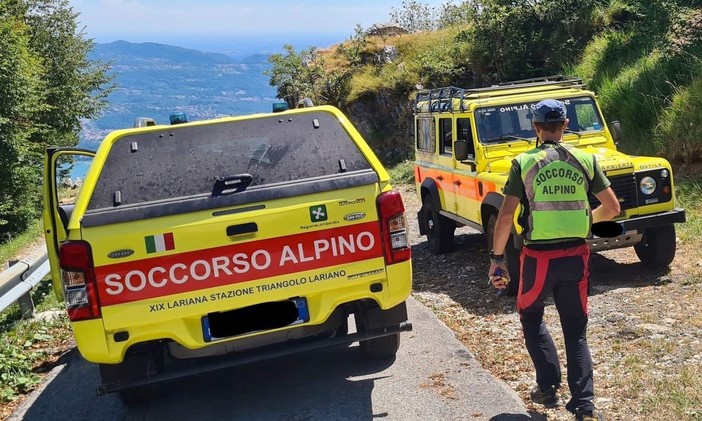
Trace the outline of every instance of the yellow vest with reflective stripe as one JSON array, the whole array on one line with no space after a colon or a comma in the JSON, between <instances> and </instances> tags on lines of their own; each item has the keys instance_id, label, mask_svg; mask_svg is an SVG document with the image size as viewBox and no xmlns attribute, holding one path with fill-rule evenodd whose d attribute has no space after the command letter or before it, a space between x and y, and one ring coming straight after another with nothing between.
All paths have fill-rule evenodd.
<instances>
[{"instance_id":1,"label":"yellow vest with reflective stripe","mask_svg":"<svg viewBox=\"0 0 702 421\"><path fill-rule=\"evenodd\" d=\"M594 165L592 155L564 144L547 143L542 147L520 154L516 159L520 166L528 208L523 207L521 220L526 221L523 235L528 241L533 241L589 237L592 220L588 197L591 182L594 176Z\"/></svg>"}]
</instances>

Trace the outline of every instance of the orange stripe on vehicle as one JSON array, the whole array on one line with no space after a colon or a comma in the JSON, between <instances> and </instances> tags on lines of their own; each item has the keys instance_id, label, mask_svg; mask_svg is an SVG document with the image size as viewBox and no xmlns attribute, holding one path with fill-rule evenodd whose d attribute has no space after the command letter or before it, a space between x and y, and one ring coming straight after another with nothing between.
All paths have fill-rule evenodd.
<instances>
[{"instance_id":1,"label":"orange stripe on vehicle","mask_svg":"<svg viewBox=\"0 0 702 421\"><path fill-rule=\"evenodd\" d=\"M497 186L494 182L479 181L473 177L454 174L449 171L443 171L432 168L424 169L417 165L416 170L419 175L414 176L421 181L425 178L430 178L436 181L437 187L441 190L452 193L455 191L457 195L465 197L469 199L481 201L490 192L497 191ZM482 196L479 187L479 182L483 184ZM460 185L454 186L455 181L460 182ZM440 176L444 180L439 180Z\"/></svg>"},{"instance_id":2,"label":"orange stripe on vehicle","mask_svg":"<svg viewBox=\"0 0 702 421\"><path fill-rule=\"evenodd\" d=\"M311 270L366 260L383 256L378 221L354 225L221 247L97 267L96 272L100 303L104 306L113 305L255 280L281 275Z\"/></svg>"}]
</instances>

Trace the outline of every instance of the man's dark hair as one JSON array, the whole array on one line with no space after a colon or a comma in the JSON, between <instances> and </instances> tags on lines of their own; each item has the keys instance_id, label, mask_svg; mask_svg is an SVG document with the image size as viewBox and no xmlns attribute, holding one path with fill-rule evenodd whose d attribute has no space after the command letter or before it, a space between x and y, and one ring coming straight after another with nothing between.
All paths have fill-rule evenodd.
<instances>
[{"instance_id":1,"label":"man's dark hair","mask_svg":"<svg viewBox=\"0 0 702 421\"><path fill-rule=\"evenodd\" d=\"M563 126L565 122L561 121L555 121L557 122L537 123L533 123L534 125L535 126L542 130L544 130L548 132L556 132L560 130Z\"/></svg>"}]
</instances>

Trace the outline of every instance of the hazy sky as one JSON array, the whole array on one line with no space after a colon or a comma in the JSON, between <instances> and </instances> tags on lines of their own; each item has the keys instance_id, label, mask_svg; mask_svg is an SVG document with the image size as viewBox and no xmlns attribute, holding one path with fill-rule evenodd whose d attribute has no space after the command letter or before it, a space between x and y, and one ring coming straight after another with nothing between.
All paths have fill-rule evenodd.
<instances>
[{"instance_id":1,"label":"hazy sky","mask_svg":"<svg viewBox=\"0 0 702 421\"><path fill-rule=\"evenodd\" d=\"M299 34L332 34L351 35L357 23L366 28L375 23L388 21L391 7L400 7L402 0L355 0L345 1L323 0L319 1L303 0L277 1L243 0L69 0L73 9L80 13L79 19L89 37L95 38L99 42L107 42L119 39L134 41L166 41L171 38L183 39L189 36L237 35L286 34L292 36ZM421 3L437 6L449 0L425 0Z\"/></svg>"}]
</instances>

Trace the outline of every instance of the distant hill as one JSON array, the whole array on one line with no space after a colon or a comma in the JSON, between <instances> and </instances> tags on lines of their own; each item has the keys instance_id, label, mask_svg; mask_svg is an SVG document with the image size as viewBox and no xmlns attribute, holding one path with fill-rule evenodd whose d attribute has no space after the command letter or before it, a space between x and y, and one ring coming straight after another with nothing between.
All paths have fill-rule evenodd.
<instances>
[{"instance_id":1,"label":"distant hill","mask_svg":"<svg viewBox=\"0 0 702 421\"><path fill-rule=\"evenodd\" d=\"M110 43L100 44L96 44L91 54L91 59L108 60L117 60L122 64L128 64L145 60L160 60L167 61L171 63L218 64L235 64L236 62L233 58L224 54L206 52L190 49L169 45L148 42L142 43L133 43L125 41L116 41Z\"/></svg>"},{"instance_id":2,"label":"distant hill","mask_svg":"<svg viewBox=\"0 0 702 421\"><path fill-rule=\"evenodd\" d=\"M271 56L268 54L254 54L243 59L240 63L243 64L268 64L268 58Z\"/></svg>"}]
</instances>

